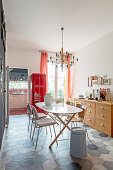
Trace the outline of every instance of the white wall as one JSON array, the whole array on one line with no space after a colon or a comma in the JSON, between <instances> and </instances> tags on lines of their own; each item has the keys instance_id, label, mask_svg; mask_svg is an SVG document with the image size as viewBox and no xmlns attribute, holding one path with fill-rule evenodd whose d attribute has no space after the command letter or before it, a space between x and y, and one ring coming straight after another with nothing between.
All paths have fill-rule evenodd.
<instances>
[{"instance_id":1,"label":"white wall","mask_svg":"<svg viewBox=\"0 0 113 170\"><path fill-rule=\"evenodd\" d=\"M29 69L29 75L31 75L33 73L39 73L40 71L40 53L39 53L37 49L37 51L28 49L24 49L18 48L9 47L7 50L7 54L6 65L10 67L14 67L27 68Z\"/></svg>"},{"instance_id":2,"label":"white wall","mask_svg":"<svg viewBox=\"0 0 113 170\"><path fill-rule=\"evenodd\" d=\"M84 94L86 90L90 90L90 88L88 88L88 77L92 75L102 76L104 75L108 75L108 76L111 80L111 85L107 86L98 86L94 88L98 88L102 87L106 88L109 87L111 90L113 96L113 32L96 41L81 49L75 54L78 58L79 59L78 63L74 66L74 93L73 97L78 97L79 94Z\"/></svg>"}]
</instances>

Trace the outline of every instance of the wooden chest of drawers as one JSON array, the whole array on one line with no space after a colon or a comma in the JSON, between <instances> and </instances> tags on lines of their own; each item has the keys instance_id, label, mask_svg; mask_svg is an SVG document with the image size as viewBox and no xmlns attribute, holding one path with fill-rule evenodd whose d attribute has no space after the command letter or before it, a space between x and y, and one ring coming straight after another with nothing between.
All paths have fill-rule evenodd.
<instances>
[{"instance_id":1,"label":"wooden chest of drawers","mask_svg":"<svg viewBox=\"0 0 113 170\"><path fill-rule=\"evenodd\" d=\"M86 101L83 99L75 99L74 101L76 106L76 104L86 105Z\"/></svg>"},{"instance_id":2,"label":"wooden chest of drawers","mask_svg":"<svg viewBox=\"0 0 113 170\"><path fill-rule=\"evenodd\" d=\"M92 101L83 99L75 99L75 104L80 103L78 104L86 105L87 109L86 114L85 112L84 122L86 125L91 126L91 127L96 129L108 135L113 137L113 104L112 104L105 102Z\"/></svg>"},{"instance_id":3,"label":"wooden chest of drawers","mask_svg":"<svg viewBox=\"0 0 113 170\"><path fill-rule=\"evenodd\" d=\"M96 129L110 136L112 136L113 134L112 129L113 123L111 122L113 114L112 112L112 108L113 106L109 104L96 103L95 119L95 125Z\"/></svg>"}]
</instances>

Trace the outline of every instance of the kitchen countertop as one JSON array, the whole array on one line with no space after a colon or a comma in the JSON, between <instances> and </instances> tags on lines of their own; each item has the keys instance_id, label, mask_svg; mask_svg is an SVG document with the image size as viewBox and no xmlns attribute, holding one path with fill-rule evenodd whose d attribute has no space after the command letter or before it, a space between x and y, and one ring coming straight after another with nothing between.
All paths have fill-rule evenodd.
<instances>
[{"instance_id":1,"label":"kitchen countertop","mask_svg":"<svg viewBox=\"0 0 113 170\"><path fill-rule=\"evenodd\" d=\"M28 93L8 93L11 95L23 95Z\"/></svg>"}]
</instances>

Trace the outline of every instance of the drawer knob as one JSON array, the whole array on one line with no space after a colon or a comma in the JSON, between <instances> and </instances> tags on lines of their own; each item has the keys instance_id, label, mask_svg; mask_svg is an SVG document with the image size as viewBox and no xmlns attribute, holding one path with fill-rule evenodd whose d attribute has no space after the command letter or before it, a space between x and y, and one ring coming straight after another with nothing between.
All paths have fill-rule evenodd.
<instances>
[{"instance_id":1,"label":"drawer knob","mask_svg":"<svg viewBox=\"0 0 113 170\"><path fill-rule=\"evenodd\" d=\"M102 115L101 113L101 117L104 117L103 113Z\"/></svg>"},{"instance_id":2,"label":"drawer knob","mask_svg":"<svg viewBox=\"0 0 113 170\"><path fill-rule=\"evenodd\" d=\"M90 109L89 112L90 113L91 113Z\"/></svg>"},{"instance_id":3,"label":"drawer knob","mask_svg":"<svg viewBox=\"0 0 113 170\"><path fill-rule=\"evenodd\" d=\"M103 122L102 124L101 122L101 126L104 126Z\"/></svg>"},{"instance_id":4,"label":"drawer knob","mask_svg":"<svg viewBox=\"0 0 113 170\"><path fill-rule=\"evenodd\" d=\"M91 121L90 117L88 120Z\"/></svg>"},{"instance_id":5,"label":"drawer knob","mask_svg":"<svg viewBox=\"0 0 113 170\"><path fill-rule=\"evenodd\" d=\"M91 106L91 104L88 105Z\"/></svg>"},{"instance_id":6,"label":"drawer knob","mask_svg":"<svg viewBox=\"0 0 113 170\"><path fill-rule=\"evenodd\" d=\"M105 108L103 107L102 105L101 110Z\"/></svg>"}]
</instances>

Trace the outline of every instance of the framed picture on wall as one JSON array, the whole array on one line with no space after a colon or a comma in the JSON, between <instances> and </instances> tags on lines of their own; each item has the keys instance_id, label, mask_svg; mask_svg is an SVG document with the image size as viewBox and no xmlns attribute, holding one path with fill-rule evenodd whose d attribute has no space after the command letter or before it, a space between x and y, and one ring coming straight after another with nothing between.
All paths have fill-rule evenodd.
<instances>
[{"instance_id":1,"label":"framed picture on wall","mask_svg":"<svg viewBox=\"0 0 113 170\"><path fill-rule=\"evenodd\" d=\"M97 85L97 80L92 80L92 85Z\"/></svg>"},{"instance_id":2,"label":"framed picture on wall","mask_svg":"<svg viewBox=\"0 0 113 170\"><path fill-rule=\"evenodd\" d=\"M110 79L103 79L103 85L110 85Z\"/></svg>"},{"instance_id":3,"label":"framed picture on wall","mask_svg":"<svg viewBox=\"0 0 113 170\"><path fill-rule=\"evenodd\" d=\"M98 85L102 85L102 80L103 78L102 77L98 77L97 82Z\"/></svg>"},{"instance_id":4,"label":"framed picture on wall","mask_svg":"<svg viewBox=\"0 0 113 170\"><path fill-rule=\"evenodd\" d=\"M91 77L88 77L88 87L92 87L92 81Z\"/></svg>"}]
</instances>

